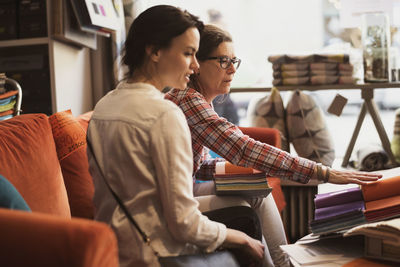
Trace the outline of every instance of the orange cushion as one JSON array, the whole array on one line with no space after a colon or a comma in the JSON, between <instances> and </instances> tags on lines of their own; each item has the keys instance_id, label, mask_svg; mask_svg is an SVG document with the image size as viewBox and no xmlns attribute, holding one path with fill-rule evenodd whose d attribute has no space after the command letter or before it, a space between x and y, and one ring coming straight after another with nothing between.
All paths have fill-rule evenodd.
<instances>
[{"instance_id":1,"label":"orange cushion","mask_svg":"<svg viewBox=\"0 0 400 267\"><path fill-rule=\"evenodd\" d=\"M87 112L78 116L77 117L78 122L79 122L85 131L86 133L90 119L93 113L93 111L88 111L90 112Z\"/></svg>"},{"instance_id":2,"label":"orange cushion","mask_svg":"<svg viewBox=\"0 0 400 267\"><path fill-rule=\"evenodd\" d=\"M75 218L71 219L59 218L55 216L37 213L28 213L14 210L0 209L0 233L1 239L0 252L1 266L22 266L39 267L46 266L69 267L118 267L118 261L117 240L112 230L106 224L89 220Z\"/></svg>"},{"instance_id":3,"label":"orange cushion","mask_svg":"<svg viewBox=\"0 0 400 267\"><path fill-rule=\"evenodd\" d=\"M59 162L57 156L51 128L46 115L42 114L28 114L15 117L5 121L0 122L0 173L4 176L15 186L32 210L62 216L60 217L70 218L70 211L65 187Z\"/></svg>"},{"instance_id":4,"label":"orange cushion","mask_svg":"<svg viewBox=\"0 0 400 267\"><path fill-rule=\"evenodd\" d=\"M88 161L86 151L86 133L82 126L72 114L69 110L54 114L49 117L53 132L54 140L56 144L57 151L60 162L66 188L72 216L92 219L94 215L94 207L92 201L94 193L94 187L91 175L90 176Z\"/></svg>"},{"instance_id":5,"label":"orange cushion","mask_svg":"<svg viewBox=\"0 0 400 267\"><path fill-rule=\"evenodd\" d=\"M281 182L280 178L272 177L268 177L267 179L269 186L273 188L272 195L279 211L280 212L282 212L286 205L284 194L281 187Z\"/></svg>"},{"instance_id":6,"label":"orange cushion","mask_svg":"<svg viewBox=\"0 0 400 267\"><path fill-rule=\"evenodd\" d=\"M281 149L281 141L280 134L278 130L273 128L251 127L240 127L241 131L245 134L256 140L276 147ZM267 177L269 186L273 188L272 194L276 204L279 212L282 212L286 205L285 198L281 187L281 183L280 178Z\"/></svg>"}]
</instances>

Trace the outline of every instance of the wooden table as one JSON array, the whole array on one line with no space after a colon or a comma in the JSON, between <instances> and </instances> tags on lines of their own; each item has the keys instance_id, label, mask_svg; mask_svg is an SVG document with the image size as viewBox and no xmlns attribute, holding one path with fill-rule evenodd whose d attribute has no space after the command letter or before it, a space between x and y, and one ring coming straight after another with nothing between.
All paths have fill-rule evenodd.
<instances>
[{"instance_id":1,"label":"wooden table","mask_svg":"<svg viewBox=\"0 0 400 267\"><path fill-rule=\"evenodd\" d=\"M393 83L369 83L353 84L341 85L337 84L329 85L307 85L285 86L275 86L280 91L287 91L304 90L309 91L332 90L349 90L360 89L361 93L361 98L364 100L349 144L342 162L342 167L346 167L348 163L363 122L367 111L369 112L373 120L376 129L379 135L383 148L386 152L392 165L397 167L399 164L396 160L392 152L389 140L380 117L378 109L374 100L374 89L381 88L400 88L400 82L395 82ZM232 88L230 93L257 92L266 92L271 90L270 86L265 88Z\"/></svg>"}]
</instances>

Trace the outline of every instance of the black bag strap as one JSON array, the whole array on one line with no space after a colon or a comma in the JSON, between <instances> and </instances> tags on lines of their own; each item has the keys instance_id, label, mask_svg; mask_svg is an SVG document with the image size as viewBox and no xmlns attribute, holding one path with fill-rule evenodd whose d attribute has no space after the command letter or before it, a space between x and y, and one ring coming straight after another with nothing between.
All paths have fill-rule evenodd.
<instances>
[{"instance_id":1,"label":"black bag strap","mask_svg":"<svg viewBox=\"0 0 400 267\"><path fill-rule=\"evenodd\" d=\"M88 146L100 172L101 176L102 176L105 183L115 199L125 214L130 223L135 226L135 227L142 237L144 242L148 244L150 243L150 239L141 229L133 218L128 210L121 200L115 192L111 187L106 178L98 162L91 144L87 137L87 146Z\"/></svg>"}]
</instances>

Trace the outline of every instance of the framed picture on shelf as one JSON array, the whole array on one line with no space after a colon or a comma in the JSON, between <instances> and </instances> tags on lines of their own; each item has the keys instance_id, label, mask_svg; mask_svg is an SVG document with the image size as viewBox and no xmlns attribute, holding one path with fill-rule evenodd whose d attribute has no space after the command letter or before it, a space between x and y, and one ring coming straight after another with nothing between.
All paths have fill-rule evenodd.
<instances>
[{"instance_id":1,"label":"framed picture on shelf","mask_svg":"<svg viewBox=\"0 0 400 267\"><path fill-rule=\"evenodd\" d=\"M53 0L53 26L53 37L58 40L70 44L77 46L83 47L87 47L93 49L97 49L97 35L93 33L82 31L79 26L76 18L72 8L71 2L68 0Z\"/></svg>"},{"instance_id":2,"label":"framed picture on shelf","mask_svg":"<svg viewBox=\"0 0 400 267\"><path fill-rule=\"evenodd\" d=\"M92 24L101 27L113 30L118 30L120 26L119 27L119 23L116 11L111 0L85 0L86 5L89 15Z\"/></svg>"}]
</instances>

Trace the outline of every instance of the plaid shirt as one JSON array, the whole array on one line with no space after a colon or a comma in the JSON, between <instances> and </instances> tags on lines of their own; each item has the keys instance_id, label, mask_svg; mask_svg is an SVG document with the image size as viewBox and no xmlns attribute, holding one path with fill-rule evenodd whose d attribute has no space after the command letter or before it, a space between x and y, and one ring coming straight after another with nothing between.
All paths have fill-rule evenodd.
<instances>
[{"instance_id":1,"label":"plaid shirt","mask_svg":"<svg viewBox=\"0 0 400 267\"><path fill-rule=\"evenodd\" d=\"M193 89L189 88L184 90L172 89L165 96L165 98L171 100L181 108L185 115L191 132L194 163L194 173L198 179L208 177L210 179L215 169L215 161L208 160L204 161L204 147L210 149L225 159L236 165L249 167L266 172L267 176L278 177L288 179L302 183L307 183L314 172L315 162L299 157L293 156L286 152L272 146L257 141L242 133L239 128L225 119L218 116L211 106L200 93ZM205 168L198 168L203 164Z\"/></svg>"}]
</instances>

